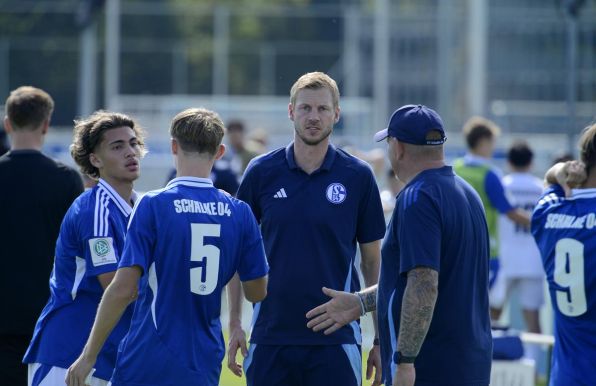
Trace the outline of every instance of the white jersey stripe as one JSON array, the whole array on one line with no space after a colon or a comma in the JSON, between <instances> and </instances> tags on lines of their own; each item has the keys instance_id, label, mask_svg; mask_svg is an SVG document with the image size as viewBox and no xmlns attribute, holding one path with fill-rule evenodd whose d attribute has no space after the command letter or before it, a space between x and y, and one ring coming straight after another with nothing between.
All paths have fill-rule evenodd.
<instances>
[{"instance_id":1,"label":"white jersey stripe","mask_svg":"<svg viewBox=\"0 0 596 386\"><path fill-rule=\"evenodd\" d=\"M95 202L94 219L93 224L94 222L93 235L95 236L98 234L99 230L99 226L98 222L100 205L101 199L101 190L97 189L96 193Z\"/></svg>"},{"instance_id":2,"label":"white jersey stripe","mask_svg":"<svg viewBox=\"0 0 596 386\"><path fill-rule=\"evenodd\" d=\"M107 238L108 234L109 222L109 215L108 198L106 195L105 200L104 214L103 223L103 231L102 236Z\"/></svg>"},{"instance_id":3,"label":"white jersey stripe","mask_svg":"<svg viewBox=\"0 0 596 386\"><path fill-rule=\"evenodd\" d=\"M100 210L98 218L98 233L94 236L99 237L104 237L106 234L106 225L107 219L106 214L108 202L109 199L105 191L102 191L100 198Z\"/></svg>"},{"instance_id":4,"label":"white jersey stripe","mask_svg":"<svg viewBox=\"0 0 596 386\"><path fill-rule=\"evenodd\" d=\"M98 183L100 189L104 190L109 197L119 209L121 212L127 216L131 213L132 209L128 203L104 180L100 179Z\"/></svg>"},{"instance_id":5,"label":"white jersey stripe","mask_svg":"<svg viewBox=\"0 0 596 386\"><path fill-rule=\"evenodd\" d=\"M81 282L85 275L86 269L86 263L85 259L77 256L75 257L76 265L76 269L75 276L72 289L71 290L71 296L74 301L75 299L77 294L78 288Z\"/></svg>"},{"instance_id":6,"label":"white jersey stripe","mask_svg":"<svg viewBox=\"0 0 596 386\"><path fill-rule=\"evenodd\" d=\"M158 286L155 267L155 262L150 266L149 271L148 282L149 286L152 291L153 295L153 299L151 305L151 311L154 324L156 329L157 329L156 316L155 308L157 296Z\"/></svg>"}]
</instances>

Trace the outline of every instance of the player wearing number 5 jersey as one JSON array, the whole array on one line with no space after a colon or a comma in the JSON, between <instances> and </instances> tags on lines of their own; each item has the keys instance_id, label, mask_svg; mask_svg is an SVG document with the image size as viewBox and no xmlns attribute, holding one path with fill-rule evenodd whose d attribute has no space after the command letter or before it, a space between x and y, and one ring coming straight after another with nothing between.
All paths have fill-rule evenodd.
<instances>
[{"instance_id":1,"label":"player wearing number 5 jersey","mask_svg":"<svg viewBox=\"0 0 596 386\"><path fill-rule=\"evenodd\" d=\"M534 211L532 219L532 232L540 250L547 279L555 316L555 341L550 382L550 386L585 385L593 385L596 369L596 240L594 233L596 226L596 124L585 130L579 142L582 162L585 166L587 177L576 161L557 164L547 172L546 181L550 186L544 193ZM580 189L569 189L579 185Z\"/></svg>"},{"instance_id":2,"label":"player wearing number 5 jersey","mask_svg":"<svg viewBox=\"0 0 596 386\"><path fill-rule=\"evenodd\" d=\"M112 385L190 385L217 386L224 352L224 343L220 323L221 291L233 275L238 272L247 299L255 303L265 297L268 268L259 229L248 205L217 190L208 178L214 162L223 155L225 148L221 143L224 131L223 123L215 113L202 109L188 109L174 117L170 132L172 137L172 151L175 156L178 177L169 182L164 189L147 193L136 205L132 215L123 254L114 281L107 289L100 305L93 329L81 356L69 370L66 382L70 385L81 385L94 364L96 356L110 330L130 302L138 295L130 330L120 347L115 370L111 381Z\"/></svg>"}]
</instances>

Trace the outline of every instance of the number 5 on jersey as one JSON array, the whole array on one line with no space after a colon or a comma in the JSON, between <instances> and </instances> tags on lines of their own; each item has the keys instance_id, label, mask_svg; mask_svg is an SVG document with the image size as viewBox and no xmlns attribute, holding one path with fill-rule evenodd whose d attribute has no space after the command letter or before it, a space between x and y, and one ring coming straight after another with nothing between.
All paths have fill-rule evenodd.
<instances>
[{"instance_id":1,"label":"number 5 on jersey","mask_svg":"<svg viewBox=\"0 0 596 386\"><path fill-rule=\"evenodd\" d=\"M198 262L198 264L190 264L196 267L190 268L190 280L191 292L200 295L209 295L215 290L217 286L219 270L220 250L215 245L205 244L205 237L220 237L221 224L191 224L191 232L192 236L191 245L191 254L190 258L191 262Z\"/></svg>"}]
</instances>

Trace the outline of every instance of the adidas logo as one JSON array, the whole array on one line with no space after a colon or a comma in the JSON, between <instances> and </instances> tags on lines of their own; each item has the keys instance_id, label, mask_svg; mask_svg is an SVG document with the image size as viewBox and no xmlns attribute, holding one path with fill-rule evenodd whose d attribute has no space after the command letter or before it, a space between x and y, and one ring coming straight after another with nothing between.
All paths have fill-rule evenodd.
<instances>
[{"instance_id":1,"label":"adidas logo","mask_svg":"<svg viewBox=\"0 0 596 386\"><path fill-rule=\"evenodd\" d=\"M286 193L284 188L282 188L272 197L277 198L286 198L288 197Z\"/></svg>"}]
</instances>

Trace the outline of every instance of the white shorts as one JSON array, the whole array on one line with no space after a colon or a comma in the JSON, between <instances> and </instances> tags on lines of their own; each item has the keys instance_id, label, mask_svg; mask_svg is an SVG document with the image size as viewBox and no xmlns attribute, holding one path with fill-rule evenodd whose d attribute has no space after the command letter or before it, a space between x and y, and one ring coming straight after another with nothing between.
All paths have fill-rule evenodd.
<instances>
[{"instance_id":1,"label":"white shorts","mask_svg":"<svg viewBox=\"0 0 596 386\"><path fill-rule=\"evenodd\" d=\"M523 310L539 310L544 303L544 278L507 278L505 274L498 275L495 283L489 294L490 306L494 308L502 309L512 291L517 290L517 295L521 306Z\"/></svg>"},{"instance_id":2,"label":"white shorts","mask_svg":"<svg viewBox=\"0 0 596 386\"><path fill-rule=\"evenodd\" d=\"M37 363L28 364L28 386L65 386L65 381L67 373L67 369L53 366L52 365L48 372L48 366ZM89 386L109 386L109 381L108 381L91 376ZM35 376L38 371L47 372L44 376L40 373L37 377Z\"/></svg>"}]
</instances>

